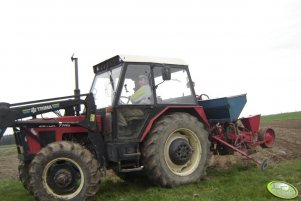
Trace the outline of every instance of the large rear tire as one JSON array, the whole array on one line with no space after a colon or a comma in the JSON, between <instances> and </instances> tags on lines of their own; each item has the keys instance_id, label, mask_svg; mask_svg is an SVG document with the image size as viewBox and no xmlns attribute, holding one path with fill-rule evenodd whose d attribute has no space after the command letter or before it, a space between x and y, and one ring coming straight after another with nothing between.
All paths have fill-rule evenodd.
<instances>
[{"instance_id":1,"label":"large rear tire","mask_svg":"<svg viewBox=\"0 0 301 201\"><path fill-rule=\"evenodd\" d=\"M206 174L206 170L208 163L210 143L208 139L208 132L204 129L204 125L193 116L186 113L173 113L163 117L155 125L143 144L142 150L144 167L147 175L154 184L165 187L172 187L184 184L199 182Z\"/></svg>"},{"instance_id":2,"label":"large rear tire","mask_svg":"<svg viewBox=\"0 0 301 201\"><path fill-rule=\"evenodd\" d=\"M97 192L99 188L100 174L98 162L94 159L92 154L86 149L80 145L72 142L63 141L61 142L55 142L48 145L39 152L35 157L32 162L29 170L30 188L33 192L35 199L42 201L55 201L59 200L80 201L91 200Z\"/></svg>"}]
</instances>

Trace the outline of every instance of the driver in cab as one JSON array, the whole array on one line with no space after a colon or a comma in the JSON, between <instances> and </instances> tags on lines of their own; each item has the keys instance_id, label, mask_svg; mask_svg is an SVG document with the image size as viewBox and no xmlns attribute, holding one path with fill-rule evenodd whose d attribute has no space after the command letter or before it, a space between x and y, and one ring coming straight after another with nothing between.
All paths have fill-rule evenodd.
<instances>
[{"instance_id":1,"label":"driver in cab","mask_svg":"<svg viewBox=\"0 0 301 201\"><path fill-rule=\"evenodd\" d=\"M151 104L151 87L150 87L148 79L146 75L139 75L138 80L139 87L132 96L129 97L130 101L134 104Z\"/></svg>"},{"instance_id":2,"label":"driver in cab","mask_svg":"<svg viewBox=\"0 0 301 201\"><path fill-rule=\"evenodd\" d=\"M145 75L139 75L138 77L137 84L138 88L132 95L128 97L132 104L137 105L148 105L152 103L152 98L151 86L150 88L148 77ZM138 108L120 108L118 114L117 112L118 118L118 125L120 126L119 131L120 133L124 133L129 122L136 119L143 119L144 117L144 113L142 109Z\"/></svg>"}]
</instances>

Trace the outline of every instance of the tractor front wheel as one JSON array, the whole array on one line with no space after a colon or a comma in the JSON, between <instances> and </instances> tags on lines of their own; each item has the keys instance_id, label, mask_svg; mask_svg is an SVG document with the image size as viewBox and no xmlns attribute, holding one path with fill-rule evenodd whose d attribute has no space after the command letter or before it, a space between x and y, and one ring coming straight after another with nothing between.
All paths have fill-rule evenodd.
<instances>
[{"instance_id":1,"label":"tractor front wheel","mask_svg":"<svg viewBox=\"0 0 301 201\"><path fill-rule=\"evenodd\" d=\"M210 144L208 140L208 133L204 128L203 124L195 117L186 113L173 113L162 118L158 121L145 141L142 148L143 162L146 174L153 183L165 187L172 187L184 184L198 182L206 173Z\"/></svg>"},{"instance_id":2,"label":"tractor front wheel","mask_svg":"<svg viewBox=\"0 0 301 201\"><path fill-rule=\"evenodd\" d=\"M98 167L98 162L94 159L92 154L86 149L80 145L72 142L63 141L61 142L55 142L48 145L37 154L31 163L29 171L30 183L29 182L30 188L33 192L35 199L43 201L62 200L83 201L91 199L95 195L98 190L100 178L100 173Z\"/></svg>"}]
</instances>

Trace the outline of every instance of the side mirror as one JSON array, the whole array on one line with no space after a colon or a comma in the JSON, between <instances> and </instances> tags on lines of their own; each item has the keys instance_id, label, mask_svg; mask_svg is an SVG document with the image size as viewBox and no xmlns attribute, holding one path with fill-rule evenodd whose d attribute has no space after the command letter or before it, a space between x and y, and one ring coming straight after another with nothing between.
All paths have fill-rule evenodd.
<instances>
[{"instance_id":1,"label":"side mirror","mask_svg":"<svg viewBox=\"0 0 301 201\"><path fill-rule=\"evenodd\" d=\"M162 78L164 81L167 80L171 80L171 69L169 67L165 67L165 65L162 69Z\"/></svg>"}]
</instances>

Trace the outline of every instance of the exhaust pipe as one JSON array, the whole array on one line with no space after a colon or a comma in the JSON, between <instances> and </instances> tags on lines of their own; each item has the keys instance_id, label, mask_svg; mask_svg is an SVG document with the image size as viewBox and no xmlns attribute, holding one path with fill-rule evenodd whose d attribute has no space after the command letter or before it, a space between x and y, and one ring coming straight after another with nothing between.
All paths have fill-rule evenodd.
<instances>
[{"instance_id":1,"label":"exhaust pipe","mask_svg":"<svg viewBox=\"0 0 301 201\"><path fill-rule=\"evenodd\" d=\"M74 60L75 66L75 89L74 91L75 99L79 100L80 98L79 80L78 77L78 58L74 58L74 53L71 58L72 63ZM75 111L77 116L79 116L81 108L80 105L76 105L78 106L75 106Z\"/></svg>"}]
</instances>

